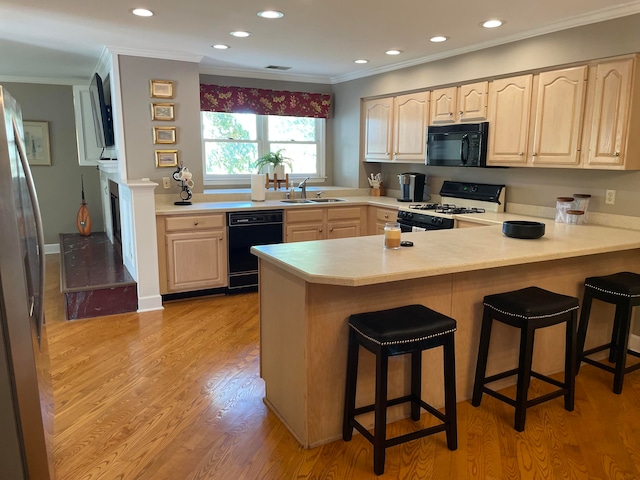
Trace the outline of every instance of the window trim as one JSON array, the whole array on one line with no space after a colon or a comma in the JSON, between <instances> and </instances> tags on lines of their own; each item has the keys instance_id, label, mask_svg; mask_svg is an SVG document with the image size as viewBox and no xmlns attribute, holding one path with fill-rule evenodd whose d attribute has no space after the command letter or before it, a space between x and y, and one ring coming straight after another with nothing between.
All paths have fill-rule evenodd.
<instances>
[{"instance_id":1,"label":"window trim","mask_svg":"<svg viewBox=\"0 0 640 480\"><path fill-rule=\"evenodd\" d=\"M258 119L256 132L257 140L248 142L258 144L258 156L264 154L270 143L315 143L317 147L316 167L317 171L316 175L310 177L309 183L320 183L326 181L326 135L327 123L326 118L302 117L300 118L314 118L316 129L316 142L288 142L284 141L270 142L266 140L266 126L268 122L267 115L255 114ZM217 112L201 111L200 120L200 131L202 150L203 186L222 186L226 185L235 186L249 186L251 181L251 174L207 175L205 166L206 158L206 144L215 140L209 140L205 139L202 133L203 129L203 115L209 113L225 113L223 112ZM289 173L289 179L291 183L303 180L309 174L299 173Z\"/></svg>"}]
</instances>

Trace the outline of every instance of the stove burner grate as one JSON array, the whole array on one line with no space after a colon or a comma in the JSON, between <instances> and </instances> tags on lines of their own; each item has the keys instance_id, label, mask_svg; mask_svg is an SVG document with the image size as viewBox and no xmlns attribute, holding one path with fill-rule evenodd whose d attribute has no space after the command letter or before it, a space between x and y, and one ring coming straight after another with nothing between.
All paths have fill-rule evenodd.
<instances>
[{"instance_id":1,"label":"stove burner grate","mask_svg":"<svg viewBox=\"0 0 640 480\"><path fill-rule=\"evenodd\" d=\"M440 204L430 203L428 204L419 204L409 205L409 209L422 210L432 210L437 213L450 214L460 214L481 213L485 213L485 208L469 207L470 208L462 207L458 207L453 204Z\"/></svg>"}]
</instances>

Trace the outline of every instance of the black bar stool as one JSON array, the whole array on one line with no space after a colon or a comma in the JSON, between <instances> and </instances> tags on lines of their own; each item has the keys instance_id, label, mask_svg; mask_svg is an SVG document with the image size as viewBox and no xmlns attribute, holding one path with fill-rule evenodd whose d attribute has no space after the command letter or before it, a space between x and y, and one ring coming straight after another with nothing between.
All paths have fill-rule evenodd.
<instances>
[{"instance_id":1,"label":"black bar stool","mask_svg":"<svg viewBox=\"0 0 640 480\"><path fill-rule=\"evenodd\" d=\"M580 304L577 298L558 294L536 287L529 287L523 289L484 297L484 309L477 365L472 400L472 405L476 407L480 405L483 392L488 394L515 407L515 430L523 432L526 418L526 409L559 396L564 396L565 409L572 412L574 408L575 364L577 313ZM555 325L566 321L566 337L564 383L532 370L534 338L537 329ZM520 344L519 363L517 368L487 377L486 370L492 324L493 319L520 329ZM486 384L517 374L516 399L512 399L489 388ZM539 379L558 387L559 389L528 401L527 395L531 376Z\"/></svg>"},{"instance_id":2,"label":"black bar stool","mask_svg":"<svg viewBox=\"0 0 640 480\"><path fill-rule=\"evenodd\" d=\"M343 440L350 441L355 427L374 447L374 472L379 475L384 472L385 448L446 430L447 445L450 450L457 450L456 397L454 335L456 324L455 320L421 305L410 305L381 311L351 315L349 321L349 340L343 427ZM421 381L422 351L443 345L444 363L444 378L445 414L439 411L421 399ZM411 401L411 419L419 421L421 407L440 420L441 424L389 439L386 438L386 419L387 407ZM374 404L355 408L359 348L360 344L376 356L376 387ZM405 396L387 400L388 357L411 353L411 393ZM358 415L374 411L374 431L373 435L354 418Z\"/></svg>"},{"instance_id":3,"label":"black bar stool","mask_svg":"<svg viewBox=\"0 0 640 480\"><path fill-rule=\"evenodd\" d=\"M632 308L640 304L640 275L632 272L620 272L606 276L586 278L578 334L578 351L577 372L582 361L614 374L613 392L619 395L622 391L624 375L640 368L640 363L626 367L626 360L627 354L640 358L640 354L628 349L630 323L631 323ZM584 347L593 299L616 305L611 342L585 351ZM614 367L588 357L586 356L609 349L609 362L616 363Z\"/></svg>"}]
</instances>

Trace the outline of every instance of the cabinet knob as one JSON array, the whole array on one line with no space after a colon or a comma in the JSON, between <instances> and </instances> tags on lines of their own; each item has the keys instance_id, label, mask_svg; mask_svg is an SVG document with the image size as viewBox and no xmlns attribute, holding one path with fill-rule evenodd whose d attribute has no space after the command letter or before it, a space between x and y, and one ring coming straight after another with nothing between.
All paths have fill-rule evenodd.
<instances>
[{"instance_id":1,"label":"cabinet knob","mask_svg":"<svg viewBox=\"0 0 640 480\"><path fill-rule=\"evenodd\" d=\"M536 155L537 157L537 153L535 152L531 155L535 157Z\"/></svg>"},{"instance_id":2,"label":"cabinet knob","mask_svg":"<svg viewBox=\"0 0 640 480\"><path fill-rule=\"evenodd\" d=\"M450 118L451 117L453 116L453 112L449 112L448 114Z\"/></svg>"},{"instance_id":3,"label":"cabinet knob","mask_svg":"<svg viewBox=\"0 0 640 480\"><path fill-rule=\"evenodd\" d=\"M384 216L385 219L388 219L389 217L388 213L387 215L386 213Z\"/></svg>"},{"instance_id":4,"label":"cabinet knob","mask_svg":"<svg viewBox=\"0 0 640 480\"><path fill-rule=\"evenodd\" d=\"M222 241L223 239L222 235L221 237L220 235L219 240Z\"/></svg>"},{"instance_id":5,"label":"cabinet knob","mask_svg":"<svg viewBox=\"0 0 640 480\"><path fill-rule=\"evenodd\" d=\"M619 150L618 152L617 150L614 154L615 157L618 157L620 154Z\"/></svg>"},{"instance_id":6,"label":"cabinet knob","mask_svg":"<svg viewBox=\"0 0 640 480\"><path fill-rule=\"evenodd\" d=\"M462 117L464 113L463 111L460 111L458 112L460 117Z\"/></svg>"},{"instance_id":7,"label":"cabinet knob","mask_svg":"<svg viewBox=\"0 0 640 480\"><path fill-rule=\"evenodd\" d=\"M196 226L200 223L198 221L194 221L194 225Z\"/></svg>"},{"instance_id":8,"label":"cabinet knob","mask_svg":"<svg viewBox=\"0 0 640 480\"><path fill-rule=\"evenodd\" d=\"M520 156L524 156L524 152L519 152L518 155Z\"/></svg>"},{"instance_id":9,"label":"cabinet knob","mask_svg":"<svg viewBox=\"0 0 640 480\"><path fill-rule=\"evenodd\" d=\"M330 232L333 232L333 227L330 227Z\"/></svg>"},{"instance_id":10,"label":"cabinet knob","mask_svg":"<svg viewBox=\"0 0 640 480\"><path fill-rule=\"evenodd\" d=\"M319 233L322 233L323 229L321 227L319 230Z\"/></svg>"}]
</instances>

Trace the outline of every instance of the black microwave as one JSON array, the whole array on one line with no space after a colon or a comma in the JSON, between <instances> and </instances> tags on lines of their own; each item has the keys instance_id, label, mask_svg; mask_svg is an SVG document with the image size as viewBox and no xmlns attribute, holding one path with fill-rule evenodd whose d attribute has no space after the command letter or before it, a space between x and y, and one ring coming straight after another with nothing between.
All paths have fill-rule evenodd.
<instances>
[{"instance_id":1,"label":"black microwave","mask_svg":"<svg viewBox=\"0 0 640 480\"><path fill-rule=\"evenodd\" d=\"M438 166L481 167L486 166L487 143L488 137L488 122L472 123L428 126L427 133L426 165Z\"/></svg>"}]
</instances>

